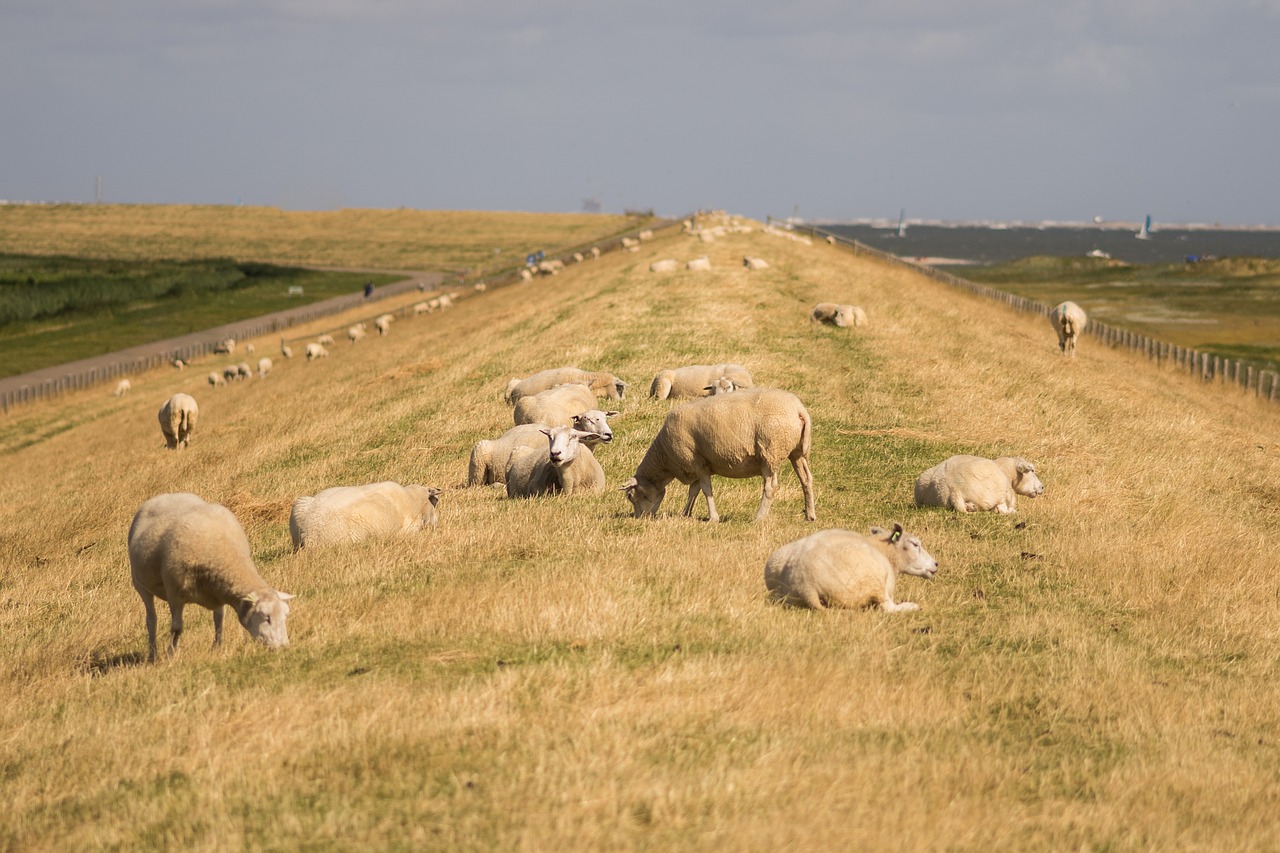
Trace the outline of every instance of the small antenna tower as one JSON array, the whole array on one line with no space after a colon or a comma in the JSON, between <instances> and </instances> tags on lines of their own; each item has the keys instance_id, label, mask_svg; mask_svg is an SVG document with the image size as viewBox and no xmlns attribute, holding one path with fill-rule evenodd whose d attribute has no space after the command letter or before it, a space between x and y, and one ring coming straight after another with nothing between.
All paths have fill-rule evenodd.
<instances>
[{"instance_id":1,"label":"small antenna tower","mask_svg":"<svg viewBox=\"0 0 1280 853\"><path fill-rule=\"evenodd\" d=\"M95 197L98 204L103 202L102 180L102 176L98 175L96 178L96 192Z\"/></svg>"}]
</instances>

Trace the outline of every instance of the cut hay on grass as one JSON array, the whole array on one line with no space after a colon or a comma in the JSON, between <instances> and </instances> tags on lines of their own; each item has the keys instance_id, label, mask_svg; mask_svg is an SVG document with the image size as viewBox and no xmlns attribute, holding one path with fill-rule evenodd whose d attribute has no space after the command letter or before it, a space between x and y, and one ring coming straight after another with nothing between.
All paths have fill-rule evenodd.
<instances>
[{"instance_id":1,"label":"cut hay on grass","mask_svg":"<svg viewBox=\"0 0 1280 853\"><path fill-rule=\"evenodd\" d=\"M20 409L4 422L0 684L0 848L301 847L763 849L1268 849L1280 846L1278 579L1273 551L1280 517L1280 458L1274 407L1089 344L1067 361L1047 324L823 244L808 247L747 233L704 244L673 235L544 280L487 293L316 362L278 360L270 378L211 391L193 371L144 374L120 400L89 391ZM787 471L768 520L753 525L760 481L714 481L723 524L676 517L685 491L676 484L656 521L630 519L623 495L506 501L501 487L462 489L470 446L511 426L502 391L508 379L563 364L612 370L640 390L663 367L732 361L747 365L758 383L795 391L813 415L818 524L803 523L800 487ZM173 660L146 666L142 605L130 586L125 539L131 515L149 495L183 489L234 507L247 530L262 576L297 597L290 616L291 648L270 654L229 621L224 647L214 651L208 611L188 607L183 648ZM763 561L776 546L828 525L859 529L896 520L920 536L942 566L934 581L903 577L898 596L923 607L913 614L790 611L765 601ZM386 479L442 486L439 527L414 538L292 553L285 520L291 500L329 486ZM1019 454L1033 461L1048 490L1013 516L967 515L910 506L914 476L953 453ZM597 452L613 488L630 476L672 404L630 395L618 405L614 444ZM165 451L154 412L176 390L197 396L201 419L187 451ZM858 330L810 325L808 311L819 300L863 305L871 323ZM653 259L710 254L712 272L648 273ZM744 271L746 254L767 258L769 270Z\"/></svg>"}]
</instances>

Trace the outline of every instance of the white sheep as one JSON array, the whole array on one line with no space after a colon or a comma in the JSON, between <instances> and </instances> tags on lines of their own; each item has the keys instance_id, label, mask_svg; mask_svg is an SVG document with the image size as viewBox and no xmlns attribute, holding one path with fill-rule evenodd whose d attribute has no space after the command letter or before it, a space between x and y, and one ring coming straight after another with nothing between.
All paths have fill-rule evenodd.
<instances>
[{"instance_id":1,"label":"white sheep","mask_svg":"<svg viewBox=\"0 0 1280 853\"><path fill-rule=\"evenodd\" d=\"M328 347L335 345L335 340L332 335L327 334L323 334L316 339L316 343L320 344L321 346Z\"/></svg>"},{"instance_id":2,"label":"white sheep","mask_svg":"<svg viewBox=\"0 0 1280 853\"><path fill-rule=\"evenodd\" d=\"M222 387L226 385L226 381L223 374L216 370L210 372L207 379L210 385L214 387Z\"/></svg>"},{"instance_id":3,"label":"white sheep","mask_svg":"<svg viewBox=\"0 0 1280 853\"><path fill-rule=\"evenodd\" d=\"M249 364L245 362L241 362L236 366L237 376L238 379L251 379L253 375L253 371Z\"/></svg>"},{"instance_id":4,"label":"white sheep","mask_svg":"<svg viewBox=\"0 0 1280 853\"><path fill-rule=\"evenodd\" d=\"M590 252L588 253L592 259L598 259L601 255L601 249L597 246L591 248Z\"/></svg>"},{"instance_id":5,"label":"white sheep","mask_svg":"<svg viewBox=\"0 0 1280 853\"><path fill-rule=\"evenodd\" d=\"M649 268L650 272L658 273L673 272L679 268L679 264L677 260L668 258L655 261L650 264Z\"/></svg>"},{"instance_id":6,"label":"white sheep","mask_svg":"<svg viewBox=\"0 0 1280 853\"><path fill-rule=\"evenodd\" d=\"M245 344L245 352L250 355L255 354L256 350L255 345L251 342Z\"/></svg>"},{"instance_id":7,"label":"white sheep","mask_svg":"<svg viewBox=\"0 0 1280 853\"><path fill-rule=\"evenodd\" d=\"M571 495L575 493L599 494L605 490L605 478L603 470L587 444L599 440L600 436L570 427L540 428L541 445L521 444L513 448L504 474L507 496L513 498L557 494Z\"/></svg>"},{"instance_id":8,"label":"white sheep","mask_svg":"<svg viewBox=\"0 0 1280 853\"><path fill-rule=\"evenodd\" d=\"M354 543L370 538L412 534L437 523L437 506L441 490L418 484L404 485L389 481L363 485L330 487L310 496L299 497L293 502L289 524L294 549Z\"/></svg>"},{"instance_id":9,"label":"white sheep","mask_svg":"<svg viewBox=\"0 0 1280 853\"><path fill-rule=\"evenodd\" d=\"M621 244L624 249L629 249L639 247L639 239L628 237L623 237L621 240Z\"/></svg>"},{"instance_id":10,"label":"white sheep","mask_svg":"<svg viewBox=\"0 0 1280 853\"><path fill-rule=\"evenodd\" d=\"M595 407L596 398L588 386L573 384L555 387L531 396L521 397L515 404L513 415L515 425L539 423L549 426L565 426L571 423L573 418Z\"/></svg>"},{"instance_id":11,"label":"white sheep","mask_svg":"<svg viewBox=\"0 0 1280 853\"><path fill-rule=\"evenodd\" d=\"M443 310L453 307L455 300L458 297L454 294L443 294L438 297L438 307Z\"/></svg>"},{"instance_id":12,"label":"white sheep","mask_svg":"<svg viewBox=\"0 0 1280 853\"><path fill-rule=\"evenodd\" d=\"M1015 513L1018 494L1035 499L1043 493L1044 486L1037 476L1034 465L1021 457L1000 457L994 460L970 455L956 455L923 472L916 480L914 492L915 505L947 507L959 512L994 511L1001 513Z\"/></svg>"},{"instance_id":13,"label":"white sheep","mask_svg":"<svg viewBox=\"0 0 1280 853\"><path fill-rule=\"evenodd\" d=\"M918 537L904 534L902 526L896 522L891 532L872 526L869 537L847 529L826 529L781 546L768 557L764 568L765 583L771 599L793 606L815 609L838 608L858 609L879 606L888 613L919 610L919 604L894 601L897 578L900 572L932 579L938 568L937 561L924 548Z\"/></svg>"},{"instance_id":14,"label":"white sheep","mask_svg":"<svg viewBox=\"0 0 1280 853\"><path fill-rule=\"evenodd\" d=\"M319 342L307 343L305 351L305 355L308 362L321 358L328 357L329 353L327 349Z\"/></svg>"},{"instance_id":15,"label":"white sheep","mask_svg":"<svg viewBox=\"0 0 1280 853\"><path fill-rule=\"evenodd\" d=\"M222 370L224 379L228 382L238 381L239 377L238 367L234 365L229 365Z\"/></svg>"},{"instance_id":16,"label":"white sheep","mask_svg":"<svg viewBox=\"0 0 1280 853\"><path fill-rule=\"evenodd\" d=\"M810 321L828 324L843 328L850 326L859 327L866 324L866 315L862 308L852 305L844 305L826 302L814 306L810 316Z\"/></svg>"},{"instance_id":17,"label":"white sheep","mask_svg":"<svg viewBox=\"0 0 1280 853\"><path fill-rule=\"evenodd\" d=\"M533 277L532 272L527 268L522 268L519 272L519 276L522 282L526 282L531 281Z\"/></svg>"},{"instance_id":18,"label":"white sheep","mask_svg":"<svg viewBox=\"0 0 1280 853\"><path fill-rule=\"evenodd\" d=\"M482 293L487 291L488 285L484 282L480 282L473 285L473 290L478 293Z\"/></svg>"},{"instance_id":19,"label":"white sheep","mask_svg":"<svg viewBox=\"0 0 1280 853\"><path fill-rule=\"evenodd\" d=\"M124 378L119 380L114 391L111 393L116 397L121 397L125 395L130 391L132 386L130 379Z\"/></svg>"},{"instance_id":20,"label":"white sheep","mask_svg":"<svg viewBox=\"0 0 1280 853\"><path fill-rule=\"evenodd\" d=\"M416 317L426 313L431 313L432 309L427 302L424 301L413 304L413 316Z\"/></svg>"},{"instance_id":21,"label":"white sheep","mask_svg":"<svg viewBox=\"0 0 1280 853\"><path fill-rule=\"evenodd\" d=\"M653 239L654 235L653 231L649 229L643 229L638 232L637 237L641 242L647 241Z\"/></svg>"},{"instance_id":22,"label":"white sheep","mask_svg":"<svg viewBox=\"0 0 1280 853\"><path fill-rule=\"evenodd\" d=\"M390 313L381 315L374 320L374 325L378 332L379 336L384 336L389 333L391 325L394 320L394 316Z\"/></svg>"},{"instance_id":23,"label":"white sheep","mask_svg":"<svg viewBox=\"0 0 1280 853\"><path fill-rule=\"evenodd\" d=\"M732 393L746 386L741 386L732 379L726 376L721 376L710 385L704 389L709 396Z\"/></svg>"},{"instance_id":24,"label":"white sheep","mask_svg":"<svg viewBox=\"0 0 1280 853\"><path fill-rule=\"evenodd\" d=\"M183 359L179 358L175 358L172 363L172 366L176 369L180 371L186 369L187 363Z\"/></svg>"},{"instance_id":25,"label":"white sheep","mask_svg":"<svg viewBox=\"0 0 1280 853\"><path fill-rule=\"evenodd\" d=\"M756 257L746 256L743 259L743 266L749 270L761 270L766 269L770 266L764 259Z\"/></svg>"},{"instance_id":26,"label":"white sheep","mask_svg":"<svg viewBox=\"0 0 1280 853\"><path fill-rule=\"evenodd\" d=\"M517 425L496 439L479 441L473 446L469 460L467 486L484 485L495 483L505 483L505 471L515 446L528 446L539 450L545 442L542 430L547 427L544 423ZM611 443L613 432L606 419L616 416L619 412L591 409L573 418L572 426L576 429L599 437L587 442Z\"/></svg>"},{"instance_id":27,"label":"white sheep","mask_svg":"<svg viewBox=\"0 0 1280 853\"><path fill-rule=\"evenodd\" d=\"M1060 350L1067 356L1074 357L1078 338L1083 332L1087 324L1087 316L1083 309L1072 301L1064 301L1053 308L1049 316L1050 321L1057 332Z\"/></svg>"},{"instance_id":28,"label":"white sheep","mask_svg":"<svg viewBox=\"0 0 1280 853\"><path fill-rule=\"evenodd\" d=\"M712 365L693 365L679 368L663 370L656 374L652 382L649 395L657 399L674 399L707 396L710 392L706 389L722 378L727 378L733 381L738 388L748 388L754 386L750 372L743 366L731 363Z\"/></svg>"},{"instance_id":29,"label":"white sheep","mask_svg":"<svg viewBox=\"0 0 1280 853\"><path fill-rule=\"evenodd\" d=\"M837 241L836 237L833 235L827 235L825 239L828 244L832 245L836 245Z\"/></svg>"},{"instance_id":30,"label":"white sheep","mask_svg":"<svg viewBox=\"0 0 1280 853\"><path fill-rule=\"evenodd\" d=\"M538 263L536 268L539 273L543 275L556 275L562 270L564 266L563 262L557 259L548 259Z\"/></svg>"},{"instance_id":31,"label":"white sheep","mask_svg":"<svg viewBox=\"0 0 1280 853\"><path fill-rule=\"evenodd\" d=\"M695 271L707 271L711 270L711 262L707 256L701 256L692 260L688 261L685 265L686 270Z\"/></svg>"},{"instance_id":32,"label":"white sheep","mask_svg":"<svg viewBox=\"0 0 1280 853\"><path fill-rule=\"evenodd\" d=\"M245 532L235 516L223 505L208 503L191 493L169 493L156 496L144 502L134 516L128 535L128 549L133 586L144 602L150 660L156 660L157 641L156 597L168 603L171 617L169 654L176 652L183 629L183 611L185 604L196 604L212 610L215 633L214 646L221 643L224 606L231 606L243 627L256 640L273 649L288 646L286 620L293 595L275 590L260 577L254 564Z\"/></svg>"},{"instance_id":33,"label":"white sheep","mask_svg":"<svg viewBox=\"0 0 1280 853\"><path fill-rule=\"evenodd\" d=\"M292 358L293 354L292 349L285 342L284 338L281 338L280 347L280 351L282 356L287 359Z\"/></svg>"},{"instance_id":34,"label":"white sheep","mask_svg":"<svg viewBox=\"0 0 1280 853\"><path fill-rule=\"evenodd\" d=\"M273 367L273 361L268 357L261 357L258 362L258 375L260 379L265 379L266 377L271 371Z\"/></svg>"},{"instance_id":35,"label":"white sheep","mask_svg":"<svg viewBox=\"0 0 1280 853\"><path fill-rule=\"evenodd\" d=\"M184 393L177 393L170 397L158 412L158 420L168 448L180 450L189 445L190 438L198 418L198 406L194 398Z\"/></svg>"},{"instance_id":36,"label":"white sheep","mask_svg":"<svg viewBox=\"0 0 1280 853\"><path fill-rule=\"evenodd\" d=\"M236 342L234 338L227 338L214 345L214 354L233 354L236 346Z\"/></svg>"},{"instance_id":37,"label":"white sheep","mask_svg":"<svg viewBox=\"0 0 1280 853\"><path fill-rule=\"evenodd\" d=\"M365 337L367 333L365 323L361 322L352 326L347 329L347 335L352 344Z\"/></svg>"},{"instance_id":38,"label":"white sheep","mask_svg":"<svg viewBox=\"0 0 1280 853\"><path fill-rule=\"evenodd\" d=\"M604 371L588 371L573 367L565 367L544 370L523 379L514 379L510 380L504 393L504 400L513 404L523 397L530 396L562 384L578 384L587 386L596 396L611 399L623 399L628 384L611 373Z\"/></svg>"},{"instance_id":39,"label":"white sheep","mask_svg":"<svg viewBox=\"0 0 1280 853\"><path fill-rule=\"evenodd\" d=\"M575 263L582 263L585 259L584 255L580 252L575 252L572 254L572 258Z\"/></svg>"},{"instance_id":40,"label":"white sheep","mask_svg":"<svg viewBox=\"0 0 1280 853\"><path fill-rule=\"evenodd\" d=\"M634 517L656 516L668 484L674 479L690 486L683 515L690 516L699 491L706 496L710 521L719 522L710 480L713 474L733 478L763 477L762 497L755 519L765 518L776 491L780 465L789 458L800 481L804 495L806 520L815 521L816 509L809 459L812 435L811 417L796 395L777 389L748 388L731 394L713 396L687 403L672 410L637 468L634 476L622 488L632 505Z\"/></svg>"}]
</instances>

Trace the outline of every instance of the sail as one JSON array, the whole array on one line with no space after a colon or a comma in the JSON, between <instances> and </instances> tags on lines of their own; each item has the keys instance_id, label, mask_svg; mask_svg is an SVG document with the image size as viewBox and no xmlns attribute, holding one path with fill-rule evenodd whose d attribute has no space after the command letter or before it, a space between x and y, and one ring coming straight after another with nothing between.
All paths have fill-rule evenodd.
<instances>
[{"instance_id":1,"label":"sail","mask_svg":"<svg viewBox=\"0 0 1280 853\"><path fill-rule=\"evenodd\" d=\"M1145 219L1140 231L1134 236L1138 239L1150 239L1151 227L1151 216L1148 214Z\"/></svg>"}]
</instances>

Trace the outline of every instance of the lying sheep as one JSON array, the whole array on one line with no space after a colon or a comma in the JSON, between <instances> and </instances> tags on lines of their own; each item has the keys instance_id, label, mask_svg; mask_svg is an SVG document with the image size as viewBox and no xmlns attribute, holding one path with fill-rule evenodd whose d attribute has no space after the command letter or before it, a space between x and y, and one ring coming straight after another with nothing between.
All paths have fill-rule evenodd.
<instances>
[{"instance_id":1,"label":"lying sheep","mask_svg":"<svg viewBox=\"0 0 1280 853\"><path fill-rule=\"evenodd\" d=\"M549 426L566 426L577 416L595 407L596 397L587 386L571 384L558 386L531 396L521 397L515 404L513 415L515 425L539 423Z\"/></svg>"},{"instance_id":2,"label":"lying sheep","mask_svg":"<svg viewBox=\"0 0 1280 853\"><path fill-rule=\"evenodd\" d=\"M707 256L701 256L692 260L688 261L685 265L686 270L695 271L707 271L711 270L711 262Z\"/></svg>"},{"instance_id":3,"label":"lying sheep","mask_svg":"<svg viewBox=\"0 0 1280 853\"><path fill-rule=\"evenodd\" d=\"M226 383L224 376L221 372L214 370L208 375L207 380L212 387L223 387Z\"/></svg>"},{"instance_id":4,"label":"lying sheep","mask_svg":"<svg viewBox=\"0 0 1280 853\"><path fill-rule=\"evenodd\" d=\"M528 446L539 450L545 442L542 430L547 427L544 423L516 425L497 439L479 441L473 446L469 460L467 486L484 485L495 483L505 483L505 471L515 446ZM611 443L614 434L606 419L616 416L618 412L593 409L574 417L571 425L577 430L595 435L599 438L588 439L588 443Z\"/></svg>"},{"instance_id":5,"label":"lying sheep","mask_svg":"<svg viewBox=\"0 0 1280 853\"><path fill-rule=\"evenodd\" d=\"M261 357L258 362L258 375L260 379L265 379L266 377L271 371L273 367L273 361L268 357Z\"/></svg>"},{"instance_id":6,"label":"lying sheep","mask_svg":"<svg viewBox=\"0 0 1280 853\"><path fill-rule=\"evenodd\" d=\"M722 394L732 393L746 386L740 386L732 379L726 376L722 376L704 389L710 397Z\"/></svg>"},{"instance_id":7,"label":"lying sheep","mask_svg":"<svg viewBox=\"0 0 1280 853\"><path fill-rule=\"evenodd\" d=\"M1056 306L1050 313L1049 318L1057 333L1060 350L1067 356L1074 357L1078 338L1083 332L1087 324L1087 315L1077 304L1071 301L1064 301Z\"/></svg>"},{"instance_id":8,"label":"lying sheep","mask_svg":"<svg viewBox=\"0 0 1280 853\"><path fill-rule=\"evenodd\" d=\"M674 259L661 259L650 264L649 271L656 273L675 272L679 267L679 263Z\"/></svg>"},{"instance_id":9,"label":"lying sheep","mask_svg":"<svg viewBox=\"0 0 1280 853\"><path fill-rule=\"evenodd\" d=\"M115 390L111 393L116 397L121 397L127 394L131 389L131 381L125 378L118 381Z\"/></svg>"},{"instance_id":10,"label":"lying sheep","mask_svg":"<svg viewBox=\"0 0 1280 853\"><path fill-rule=\"evenodd\" d=\"M198 407L194 398L184 393L177 393L170 397L158 412L158 420L168 448L181 450L188 445L198 417Z\"/></svg>"},{"instance_id":11,"label":"lying sheep","mask_svg":"<svg viewBox=\"0 0 1280 853\"><path fill-rule=\"evenodd\" d=\"M753 381L749 371L741 365L730 363L712 365L694 365L673 369L661 370L653 379L649 394L656 399L675 399L706 396L710 393L707 388L721 378L729 378L740 388L752 387Z\"/></svg>"},{"instance_id":12,"label":"lying sheep","mask_svg":"<svg viewBox=\"0 0 1280 853\"><path fill-rule=\"evenodd\" d=\"M333 335L326 334L319 336L316 340L317 343L324 347L334 346L336 340L331 336Z\"/></svg>"},{"instance_id":13,"label":"lying sheep","mask_svg":"<svg viewBox=\"0 0 1280 853\"><path fill-rule=\"evenodd\" d=\"M763 477L763 494L755 519L766 517L775 493L780 465L789 458L800 481L805 498L805 518L812 522L817 516L809 461L812 433L811 417L800 400L792 393L775 389L748 388L728 395L718 395L684 404L671 411L632 477L622 488L632 505L634 517L656 516L668 484L675 479L690 486L683 514L690 517L699 489L706 496L710 521L719 522L712 490L711 475L735 478Z\"/></svg>"},{"instance_id":14,"label":"lying sheep","mask_svg":"<svg viewBox=\"0 0 1280 853\"><path fill-rule=\"evenodd\" d=\"M523 379L513 379L509 381L504 396L505 401L513 404L519 401L522 397L531 396L559 385L576 384L587 386L595 396L619 400L624 398L627 384L611 373L604 371L587 371L572 367L543 370Z\"/></svg>"},{"instance_id":15,"label":"lying sheep","mask_svg":"<svg viewBox=\"0 0 1280 853\"><path fill-rule=\"evenodd\" d=\"M894 601L897 578L900 572L932 579L938 568L937 562L924 548L918 537L904 534L902 526L896 522L891 532L872 526L869 537L844 528L823 530L779 547L767 559L764 571L765 583L772 599L793 606L815 609L838 608L858 609L878 606L887 612L916 611L919 604Z\"/></svg>"},{"instance_id":16,"label":"lying sheep","mask_svg":"<svg viewBox=\"0 0 1280 853\"><path fill-rule=\"evenodd\" d=\"M834 235L827 235L825 239L828 244L832 245L836 245L837 241Z\"/></svg>"},{"instance_id":17,"label":"lying sheep","mask_svg":"<svg viewBox=\"0 0 1280 853\"><path fill-rule=\"evenodd\" d=\"M603 470L587 444L602 441L602 436L568 427L540 428L539 432L544 438L543 446L519 445L513 448L504 474L507 494L509 498L530 497L546 494L562 494L569 496L578 493L599 494L605 490L605 478Z\"/></svg>"},{"instance_id":18,"label":"lying sheep","mask_svg":"<svg viewBox=\"0 0 1280 853\"><path fill-rule=\"evenodd\" d=\"M820 303L811 310L810 322L819 322L843 328L850 326L859 327L866 324L866 315L862 308L852 305L844 305L833 303Z\"/></svg>"},{"instance_id":19,"label":"lying sheep","mask_svg":"<svg viewBox=\"0 0 1280 853\"><path fill-rule=\"evenodd\" d=\"M365 323L361 322L352 326L347 329L347 335L352 344L365 337L367 333Z\"/></svg>"},{"instance_id":20,"label":"lying sheep","mask_svg":"<svg viewBox=\"0 0 1280 853\"><path fill-rule=\"evenodd\" d=\"M764 260L757 257L747 256L743 258L743 266L749 270L760 270L767 269L770 265Z\"/></svg>"},{"instance_id":21,"label":"lying sheep","mask_svg":"<svg viewBox=\"0 0 1280 853\"><path fill-rule=\"evenodd\" d=\"M144 602L150 661L156 660L157 648L156 597L168 603L171 617L169 654L176 652L183 629L183 611L185 604L196 604L212 610L215 634L214 646L221 643L224 606L231 606L241 624L254 639L273 649L288 646L286 620L293 595L275 590L262 579L255 568L246 534L234 515L224 506L208 503L191 493L172 493L155 496L143 503L133 518L127 538L133 586Z\"/></svg>"},{"instance_id":22,"label":"lying sheep","mask_svg":"<svg viewBox=\"0 0 1280 853\"><path fill-rule=\"evenodd\" d=\"M379 336L384 336L388 334L392 323L394 319L393 315L389 314L382 314L374 320L374 324L378 332Z\"/></svg>"},{"instance_id":23,"label":"lying sheep","mask_svg":"<svg viewBox=\"0 0 1280 853\"><path fill-rule=\"evenodd\" d=\"M305 354L306 358L308 362L320 358L328 357L329 353L325 347L319 342L307 343Z\"/></svg>"},{"instance_id":24,"label":"lying sheep","mask_svg":"<svg viewBox=\"0 0 1280 853\"><path fill-rule=\"evenodd\" d=\"M252 369L248 363L242 362L236 366L237 376L238 379L251 379L253 375Z\"/></svg>"},{"instance_id":25,"label":"lying sheep","mask_svg":"<svg viewBox=\"0 0 1280 853\"><path fill-rule=\"evenodd\" d=\"M956 455L923 472L916 480L914 492L915 505L948 507L958 512L993 511L1001 513L1012 513L1016 511L1017 496L1038 497L1044 492L1044 486L1037 477L1034 465L1020 457L1000 457L994 460L968 455Z\"/></svg>"},{"instance_id":26,"label":"lying sheep","mask_svg":"<svg viewBox=\"0 0 1280 853\"><path fill-rule=\"evenodd\" d=\"M299 497L293 502L289 524L294 550L301 548L355 543L369 538L412 534L437 523L437 508L440 489L421 485L403 485L393 482L386 481L364 485L331 487L314 495Z\"/></svg>"}]
</instances>

